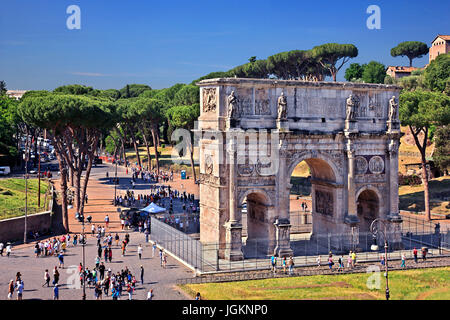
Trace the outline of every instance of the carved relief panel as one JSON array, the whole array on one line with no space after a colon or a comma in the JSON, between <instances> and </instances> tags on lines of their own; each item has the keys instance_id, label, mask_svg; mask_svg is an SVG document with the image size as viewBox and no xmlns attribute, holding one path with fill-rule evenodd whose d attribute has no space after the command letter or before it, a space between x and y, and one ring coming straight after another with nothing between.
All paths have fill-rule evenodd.
<instances>
[{"instance_id":1,"label":"carved relief panel","mask_svg":"<svg viewBox=\"0 0 450 320\"><path fill-rule=\"evenodd\" d=\"M332 216L333 214L334 205L333 198L333 193L328 191L320 190L316 190L315 193L315 211L322 214Z\"/></svg>"},{"instance_id":2,"label":"carved relief panel","mask_svg":"<svg viewBox=\"0 0 450 320\"><path fill-rule=\"evenodd\" d=\"M203 104L202 109L204 113L208 112L215 111L217 106L217 97L216 88L204 88L203 91L203 97L202 95L203 100Z\"/></svg>"}]
</instances>

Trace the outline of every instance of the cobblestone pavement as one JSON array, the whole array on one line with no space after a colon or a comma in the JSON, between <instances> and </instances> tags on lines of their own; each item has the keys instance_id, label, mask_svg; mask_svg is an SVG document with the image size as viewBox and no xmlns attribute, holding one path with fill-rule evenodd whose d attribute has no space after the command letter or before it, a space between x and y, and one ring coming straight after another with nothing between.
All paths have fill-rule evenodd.
<instances>
[{"instance_id":1,"label":"cobblestone pavement","mask_svg":"<svg viewBox=\"0 0 450 320\"><path fill-rule=\"evenodd\" d=\"M145 235L137 232L130 232L130 244L125 256L121 257L121 248L113 243L113 253L112 262L105 263L106 268L116 272L127 266L139 282L139 271L140 265L144 265L144 284L137 284L133 299L141 300L146 298L147 293L150 288L154 289L155 300L178 300L190 298L174 287L176 280L181 278L192 277L192 272L169 256L166 269L161 268L157 249L153 258L152 255L151 243L145 243ZM33 247L25 246L18 248L13 248L12 254L9 258L5 256L0 257L0 300L7 300L7 291L9 280L14 279L17 272L21 273L25 288L23 295L23 299L53 299L53 287L42 287L44 280L44 270L48 269L53 280L52 269L59 264L57 257L35 257ZM79 245L75 247L71 244L67 249L64 259L64 268L59 268L60 276L60 300L81 300L83 288L76 289L71 286L78 277L77 267L82 260L82 246ZM91 270L95 265L95 260L97 253L96 239L89 237L86 248L86 265ZM86 288L87 300L94 300L94 288ZM143 257L140 261L136 250L140 242L143 246ZM128 295L124 292L121 298L123 300L128 299ZM111 300L111 296L103 296L103 300ZM120 233L121 240L125 233Z\"/></svg>"}]
</instances>

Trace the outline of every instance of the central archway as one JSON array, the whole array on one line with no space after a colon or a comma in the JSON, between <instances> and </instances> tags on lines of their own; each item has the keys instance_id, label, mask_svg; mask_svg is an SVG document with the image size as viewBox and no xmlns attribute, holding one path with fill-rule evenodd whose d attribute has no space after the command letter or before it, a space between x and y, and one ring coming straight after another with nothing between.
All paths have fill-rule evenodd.
<instances>
[{"instance_id":1,"label":"central archway","mask_svg":"<svg viewBox=\"0 0 450 320\"><path fill-rule=\"evenodd\" d=\"M310 176L307 180L310 185L310 197L300 197L298 203L289 199L289 209L291 228L294 232L310 231L313 234L322 233L326 233L333 230L334 221L337 219L336 200L340 194L339 194L341 182L338 178L337 169L332 161L320 155L310 155L308 154L293 160L289 166L289 177L292 178L296 167L305 162L309 168ZM307 205L307 209L303 210L301 204L302 200ZM313 224L307 229L304 224ZM290 186L292 191L292 183ZM294 208L290 207L294 204Z\"/></svg>"}]
</instances>

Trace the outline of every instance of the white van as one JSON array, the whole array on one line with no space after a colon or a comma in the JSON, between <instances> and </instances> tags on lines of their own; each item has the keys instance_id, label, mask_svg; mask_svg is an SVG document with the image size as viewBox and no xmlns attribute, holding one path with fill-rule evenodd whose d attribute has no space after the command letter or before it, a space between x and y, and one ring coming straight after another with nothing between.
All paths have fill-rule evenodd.
<instances>
[{"instance_id":1,"label":"white van","mask_svg":"<svg viewBox=\"0 0 450 320\"><path fill-rule=\"evenodd\" d=\"M0 175L4 175L5 176L10 174L11 172L11 170L9 166L2 166L4 167L0 167Z\"/></svg>"}]
</instances>

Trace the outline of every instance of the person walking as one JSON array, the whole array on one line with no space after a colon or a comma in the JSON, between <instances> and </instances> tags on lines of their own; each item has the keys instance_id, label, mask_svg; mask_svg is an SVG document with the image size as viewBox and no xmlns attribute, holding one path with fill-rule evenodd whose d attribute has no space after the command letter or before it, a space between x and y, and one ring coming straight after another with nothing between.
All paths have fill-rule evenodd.
<instances>
[{"instance_id":1,"label":"person walking","mask_svg":"<svg viewBox=\"0 0 450 320\"><path fill-rule=\"evenodd\" d=\"M140 260L141 260L143 251L143 249L140 243L137 249L138 255Z\"/></svg>"},{"instance_id":2,"label":"person walking","mask_svg":"<svg viewBox=\"0 0 450 320\"><path fill-rule=\"evenodd\" d=\"M153 289L150 289L147 294L147 300L152 300L154 295L153 294Z\"/></svg>"},{"instance_id":3,"label":"person walking","mask_svg":"<svg viewBox=\"0 0 450 320\"><path fill-rule=\"evenodd\" d=\"M155 255L155 253L157 246L156 245L156 241L154 244L153 242L152 249L152 259Z\"/></svg>"},{"instance_id":4,"label":"person walking","mask_svg":"<svg viewBox=\"0 0 450 320\"><path fill-rule=\"evenodd\" d=\"M108 257L110 264L112 260L112 249L109 249L108 252Z\"/></svg>"},{"instance_id":5,"label":"person walking","mask_svg":"<svg viewBox=\"0 0 450 320\"><path fill-rule=\"evenodd\" d=\"M356 251L352 252L352 268L354 268L356 264L356 252L354 252Z\"/></svg>"},{"instance_id":6,"label":"person walking","mask_svg":"<svg viewBox=\"0 0 450 320\"><path fill-rule=\"evenodd\" d=\"M54 287L53 292L53 300L59 300L59 287L57 283Z\"/></svg>"},{"instance_id":7,"label":"person walking","mask_svg":"<svg viewBox=\"0 0 450 320\"><path fill-rule=\"evenodd\" d=\"M4 247L4 243L2 242L0 242L0 256L3 256Z\"/></svg>"},{"instance_id":8,"label":"person walking","mask_svg":"<svg viewBox=\"0 0 450 320\"><path fill-rule=\"evenodd\" d=\"M422 257L424 263L426 260L427 248L423 247L422 250Z\"/></svg>"},{"instance_id":9,"label":"person walking","mask_svg":"<svg viewBox=\"0 0 450 320\"><path fill-rule=\"evenodd\" d=\"M133 289L130 283L127 284L127 288L126 290L128 294L129 300L132 300L133 290Z\"/></svg>"},{"instance_id":10,"label":"person walking","mask_svg":"<svg viewBox=\"0 0 450 320\"><path fill-rule=\"evenodd\" d=\"M11 279L8 286L8 300L11 300L13 298L15 286L14 285L14 281L15 280Z\"/></svg>"},{"instance_id":11,"label":"person walking","mask_svg":"<svg viewBox=\"0 0 450 320\"><path fill-rule=\"evenodd\" d=\"M108 214L107 214L104 219L106 227L107 228L109 228L109 218Z\"/></svg>"},{"instance_id":12,"label":"person walking","mask_svg":"<svg viewBox=\"0 0 450 320\"><path fill-rule=\"evenodd\" d=\"M6 248L6 253L7 257L10 257L11 251L12 253L12 248L11 243L8 242Z\"/></svg>"},{"instance_id":13,"label":"person walking","mask_svg":"<svg viewBox=\"0 0 450 320\"><path fill-rule=\"evenodd\" d=\"M53 271L53 278L54 276L53 285L54 285L58 284L60 275L57 269L57 267L56 265Z\"/></svg>"},{"instance_id":14,"label":"person walking","mask_svg":"<svg viewBox=\"0 0 450 320\"><path fill-rule=\"evenodd\" d=\"M415 263L418 263L418 259L417 255L418 257L418 252L416 248L414 247L413 251L414 259Z\"/></svg>"},{"instance_id":15,"label":"person walking","mask_svg":"<svg viewBox=\"0 0 450 320\"><path fill-rule=\"evenodd\" d=\"M338 272L341 272L342 270L342 259L340 256L338 259Z\"/></svg>"},{"instance_id":16,"label":"person walking","mask_svg":"<svg viewBox=\"0 0 450 320\"><path fill-rule=\"evenodd\" d=\"M293 271L294 261L292 256L292 254L289 258L288 264L289 274L290 275L292 275Z\"/></svg>"},{"instance_id":17,"label":"person walking","mask_svg":"<svg viewBox=\"0 0 450 320\"><path fill-rule=\"evenodd\" d=\"M144 268L142 264L140 267L140 276L141 284L144 284Z\"/></svg>"},{"instance_id":18,"label":"person walking","mask_svg":"<svg viewBox=\"0 0 450 320\"><path fill-rule=\"evenodd\" d=\"M332 270L332 266L334 265L333 259L331 254L328 259L328 265L330 270Z\"/></svg>"},{"instance_id":19,"label":"person walking","mask_svg":"<svg viewBox=\"0 0 450 320\"><path fill-rule=\"evenodd\" d=\"M275 275L276 271L277 258L275 254L274 253L271 257L271 262L272 270Z\"/></svg>"},{"instance_id":20,"label":"person walking","mask_svg":"<svg viewBox=\"0 0 450 320\"><path fill-rule=\"evenodd\" d=\"M23 300L23 294L24 286L24 282L22 280L18 280L16 284L17 288L17 300Z\"/></svg>"},{"instance_id":21,"label":"person walking","mask_svg":"<svg viewBox=\"0 0 450 320\"><path fill-rule=\"evenodd\" d=\"M286 270L287 264L286 256L284 256L282 260L283 273L286 274Z\"/></svg>"},{"instance_id":22,"label":"person walking","mask_svg":"<svg viewBox=\"0 0 450 320\"><path fill-rule=\"evenodd\" d=\"M116 246L118 246L118 245L120 238L117 232L115 235Z\"/></svg>"},{"instance_id":23,"label":"person walking","mask_svg":"<svg viewBox=\"0 0 450 320\"><path fill-rule=\"evenodd\" d=\"M59 266L60 268L64 268L64 257L62 252L59 252L58 254Z\"/></svg>"},{"instance_id":24,"label":"person walking","mask_svg":"<svg viewBox=\"0 0 450 320\"><path fill-rule=\"evenodd\" d=\"M318 269L320 269L321 265L321 256L319 255L316 259L316 261Z\"/></svg>"},{"instance_id":25,"label":"person walking","mask_svg":"<svg viewBox=\"0 0 450 320\"><path fill-rule=\"evenodd\" d=\"M406 258L404 253L402 253L401 256L401 266L399 267L404 268L406 267Z\"/></svg>"},{"instance_id":26,"label":"person walking","mask_svg":"<svg viewBox=\"0 0 450 320\"><path fill-rule=\"evenodd\" d=\"M44 273L44 284L42 286L43 288L46 284L47 287L49 287L50 279L50 275L48 271L48 269L46 269Z\"/></svg>"},{"instance_id":27,"label":"person walking","mask_svg":"<svg viewBox=\"0 0 450 320\"><path fill-rule=\"evenodd\" d=\"M349 254L347 261L347 268L352 268L352 251L350 251Z\"/></svg>"}]
</instances>

